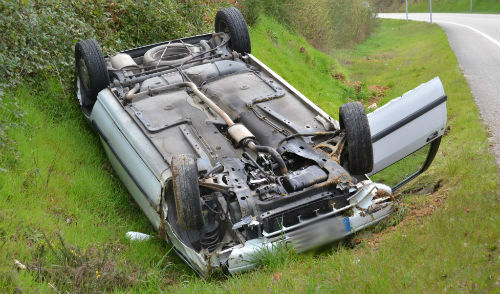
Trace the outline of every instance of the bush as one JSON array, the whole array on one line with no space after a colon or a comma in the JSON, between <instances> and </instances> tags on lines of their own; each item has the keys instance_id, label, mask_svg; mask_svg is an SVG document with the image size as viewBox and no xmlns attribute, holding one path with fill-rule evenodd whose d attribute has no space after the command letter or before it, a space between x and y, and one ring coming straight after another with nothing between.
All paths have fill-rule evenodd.
<instances>
[{"instance_id":1,"label":"bush","mask_svg":"<svg viewBox=\"0 0 500 294\"><path fill-rule=\"evenodd\" d=\"M136 0L118 0L114 2L107 0L25 0L21 1L0 1L0 31L2 31L2 42L0 42L0 74L7 81L7 86L15 85L19 80L42 74L56 76L64 85L72 75L74 44L81 39L94 38L101 44L106 54L127 48L200 33L212 31L214 15L218 9L229 4L224 1L192 0Z\"/></svg>"},{"instance_id":2,"label":"bush","mask_svg":"<svg viewBox=\"0 0 500 294\"><path fill-rule=\"evenodd\" d=\"M375 16L371 6L367 1L357 0L245 0L242 4L242 10L249 24L253 24L258 20L258 15L262 13L273 17L289 28L293 29L307 38L310 43L317 48L327 51L333 48L338 48L349 47L365 39L371 32L375 24Z\"/></svg>"},{"instance_id":3,"label":"bush","mask_svg":"<svg viewBox=\"0 0 500 294\"><path fill-rule=\"evenodd\" d=\"M240 9L242 13L245 17L247 24L252 26L256 23L260 14L264 14L273 17L281 23L289 28L293 28L290 22L292 13L291 6L295 0L243 0Z\"/></svg>"}]
</instances>

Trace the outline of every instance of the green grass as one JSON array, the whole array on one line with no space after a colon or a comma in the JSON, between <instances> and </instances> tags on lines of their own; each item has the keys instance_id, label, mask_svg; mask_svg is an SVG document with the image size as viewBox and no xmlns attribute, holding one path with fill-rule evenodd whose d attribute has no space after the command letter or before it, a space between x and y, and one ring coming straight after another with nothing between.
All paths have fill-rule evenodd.
<instances>
[{"instance_id":1,"label":"green grass","mask_svg":"<svg viewBox=\"0 0 500 294\"><path fill-rule=\"evenodd\" d=\"M447 12L466 13L470 12L470 0L432 0L432 6L433 12ZM473 0L472 7L472 13L500 13L500 0ZM413 1L409 0L409 12L429 12L429 0L421 0ZM401 5L397 11L401 12L405 12L405 4L403 0Z\"/></svg>"},{"instance_id":2,"label":"green grass","mask_svg":"<svg viewBox=\"0 0 500 294\"><path fill-rule=\"evenodd\" d=\"M332 78L333 74L344 71L337 61L330 56L320 51L316 50L303 38L289 31L275 21L269 18L262 18L258 26L252 28L250 32L252 39L252 45L253 54L263 61L271 68L278 73L286 80L292 83L294 87L298 88L311 100L322 107L327 112L338 118L338 107L345 102L352 100L358 100L366 97L367 93L358 93L351 87L345 85L339 81Z\"/></svg>"},{"instance_id":3,"label":"green grass","mask_svg":"<svg viewBox=\"0 0 500 294\"><path fill-rule=\"evenodd\" d=\"M69 102L58 83L51 79L37 86L26 84L7 92L4 99L11 100L15 97L26 114L22 119L28 125L7 130L9 137L17 143L17 151L3 152L0 162L8 170L0 172L0 292L26 291L53 292L75 291L158 292L229 292L247 293L266 292L304 293L327 292L341 293L422 292L500 292L500 222L498 188L498 173L493 157L488 151L487 137L467 85L443 31L437 26L420 23L384 20L371 38L352 50L332 51L331 57L310 47L303 39L289 32L272 20L264 18L251 32L254 54L336 118L339 105L347 101L361 99L367 104L373 100L367 85L378 85L390 87L385 96L376 99L379 105L439 75L448 95L449 132L431 169L410 186L401 197L400 209L385 223L354 236L361 241L341 243L318 252L298 255L284 252L276 259L265 257L260 270L228 277L198 278L162 241L155 239L141 243L129 243L124 236L126 231L133 230L153 234L153 229L113 173L97 138L80 114L74 101ZM68 247L73 246L97 252L89 255L94 260L83 267L87 281L84 286L67 284L64 277L46 276L46 280L36 280L35 275L14 270L14 258L30 266L35 260L44 233L55 242L55 248L61 248L56 233L61 235ZM351 81L363 81L360 91L333 78L332 74L343 72ZM410 194L420 187L435 186L441 179L440 189L432 195ZM57 260L57 255L47 253L43 262L45 266L67 264ZM434 206L433 214L421 217L416 212ZM98 279L94 270L98 270L102 277Z\"/></svg>"},{"instance_id":4,"label":"green grass","mask_svg":"<svg viewBox=\"0 0 500 294\"><path fill-rule=\"evenodd\" d=\"M169 249L165 242L154 240L141 244L130 244L125 238L125 233L130 230L154 234L152 227L117 178L107 160L98 140L87 123L82 118L75 104L63 100L60 85L51 81L39 86L39 92L23 86L8 94L17 97L19 103L26 112L26 127L9 131L11 139L16 141L19 157L14 165L5 173L0 174L0 289L14 289L15 283L24 288L36 288L43 292L51 290L46 282L37 283L32 276L22 273L18 274L12 271L15 258L26 264L33 261L37 246L43 239L43 234L54 240L56 247L60 248L56 233L60 233L66 243L76 245L81 248L97 247L105 251L100 247L111 246L108 256L114 263L108 272L117 271L112 277L105 277L95 285L90 285L89 293L105 288L110 278L110 286L116 287L114 279L122 273L143 281L139 287L151 286L163 279L162 272L153 267ZM170 268L175 271L175 278L191 271L172 253ZM96 271L107 272L103 268L87 268L87 273ZM47 265L53 262L60 265L49 252Z\"/></svg>"}]
</instances>

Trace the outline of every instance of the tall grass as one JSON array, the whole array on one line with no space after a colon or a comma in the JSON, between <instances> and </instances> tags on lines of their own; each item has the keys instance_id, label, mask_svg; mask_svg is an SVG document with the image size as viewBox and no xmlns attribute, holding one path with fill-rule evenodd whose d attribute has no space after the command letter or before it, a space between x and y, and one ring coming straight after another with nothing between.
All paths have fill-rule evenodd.
<instances>
[{"instance_id":1,"label":"tall grass","mask_svg":"<svg viewBox=\"0 0 500 294\"><path fill-rule=\"evenodd\" d=\"M332 48L342 48L349 47L367 38L372 31L376 23L372 8L368 2L360 0L246 0L242 2L243 12L251 25L255 23L261 13L273 17L290 29L294 30L302 35L315 47L329 52Z\"/></svg>"}]
</instances>

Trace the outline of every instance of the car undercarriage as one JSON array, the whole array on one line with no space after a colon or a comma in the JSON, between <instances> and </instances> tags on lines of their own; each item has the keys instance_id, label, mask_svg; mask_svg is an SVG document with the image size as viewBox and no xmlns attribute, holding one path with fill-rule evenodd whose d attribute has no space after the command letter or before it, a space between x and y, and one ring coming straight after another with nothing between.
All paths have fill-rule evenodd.
<instances>
[{"instance_id":1,"label":"car undercarriage","mask_svg":"<svg viewBox=\"0 0 500 294\"><path fill-rule=\"evenodd\" d=\"M385 218L392 209L392 191L388 186L371 182L367 175L375 168L370 123L360 102L347 103L340 108L339 121L334 120L258 60L250 54L250 41L244 20L235 8L223 10L216 16L216 33L181 39L129 50L99 60L97 43L91 40L78 42L75 55L78 74L78 95L83 112L90 120L101 138L111 162L133 196L158 230L160 236L170 242L182 258L202 275L217 267L236 272L253 267L252 255L279 242L292 243L298 252L339 239ZM442 135L440 123L438 136Z\"/></svg>"}]
</instances>

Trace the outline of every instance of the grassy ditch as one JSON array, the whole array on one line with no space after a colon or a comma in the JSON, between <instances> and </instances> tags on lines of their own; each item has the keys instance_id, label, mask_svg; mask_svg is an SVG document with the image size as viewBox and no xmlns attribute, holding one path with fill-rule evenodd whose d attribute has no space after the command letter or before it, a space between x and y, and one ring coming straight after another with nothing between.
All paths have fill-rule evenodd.
<instances>
[{"instance_id":1,"label":"grassy ditch","mask_svg":"<svg viewBox=\"0 0 500 294\"><path fill-rule=\"evenodd\" d=\"M470 0L432 0L432 7L434 12L445 12L466 13L470 12ZM500 13L500 0L472 0L472 13ZM371 0L379 10L383 12L405 12L405 0ZM429 0L408 0L409 8L409 12L429 12Z\"/></svg>"},{"instance_id":2,"label":"grassy ditch","mask_svg":"<svg viewBox=\"0 0 500 294\"><path fill-rule=\"evenodd\" d=\"M500 242L498 182L498 173L493 157L488 151L487 135L481 123L469 89L443 31L439 27L421 23L384 20L373 36L353 50L330 52L341 65L330 70L330 75L339 76L335 71L343 68L346 75L344 84L357 86L359 80L367 89L371 84L388 89L382 96L370 95L365 104L377 101L379 105L439 75L448 94L449 132L445 137L437 159L429 171L408 187L400 197L399 209L392 218L370 230L362 232L349 241L336 247L307 255L291 255L285 258L280 254L281 266L276 266L276 260L267 261L273 266L223 280L210 280L176 286L180 292L214 292L218 291L251 293L258 292L314 293L319 292L347 293L456 292L466 293L499 291ZM296 74L285 66L279 67L282 62L286 63L288 50L297 54L302 51L292 38L278 31L277 38L255 34L256 30L271 32L280 29L274 22L265 22L253 32L256 54L308 95L316 103L332 112L335 104L342 100L322 100L323 95L310 88L316 81L307 72L307 62L302 75ZM288 48L281 54L272 54L273 48ZM298 58L295 64L302 64Z\"/></svg>"},{"instance_id":3,"label":"grassy ditch","mask_svg":"<svg viewBox=\"0 0 500 294\"><path fill-rule=\"evenodd\" d=\"M305 37L314 47L323 50L331 48L347 48L359 43L368 37L373 30L376 24L376 19L371 6L366 1L360 0L245 0L240 2L242 11L247 21L250 25L254 25L257 21L260 15L265 15L277 19L281 24Z\"/></svg>"},{"instance_id":4,"label":"grassy ditch","mask_svg":"<svg viewBox=\"0 0 500 294\"><path fill-rule=\"evenodd\" d=\"M22 85L5 93L2 100L18 102L1 104L0 117L11 122L7 131L9 139L2 151L0 177L0 292L100 292L107 291L148 293L167 292L375 292L458 292L499 291L500 243L498 184L497 170L492 156L488 151L487 138L463 75L441 29L427 24L384 20L373 36L353 50L331 51L333 58L312 48L303 38L289 32L272 19L263 18L251 31L254 54L336 118L338 106L347 101L360 100L367 106L374 103L380 105L437 75L441 77L449 98L449 130L433 167L401 195L400 208L390 220L347 241L319 252L299 255L282 251L277 258L265 257L260 270L230 277L199 278L179 259L163 241L155 239L140 243L129 243L123 235L131 230L154 234L153 229L115 176L95 135L81 116L75 100L69 103L59 82L49 77L36 86Z\"/></svg>"},{"instance_id":5,"label":"grassy ditch","mask_svg":"<svg viewBox=\"0 0 500 294\"><path fill-rule=\"evenodd\" d=\"M439 1L433 1L433 11L438 12L463 12L465 13L470 12L470 0L441 0ZM475 13L500 13L500 1L496 0L474 0L472 10ZM419 1L409 8L411 12L425 12L429 11L429 5L428 1Z\"/></svg>"}]
</instances>

